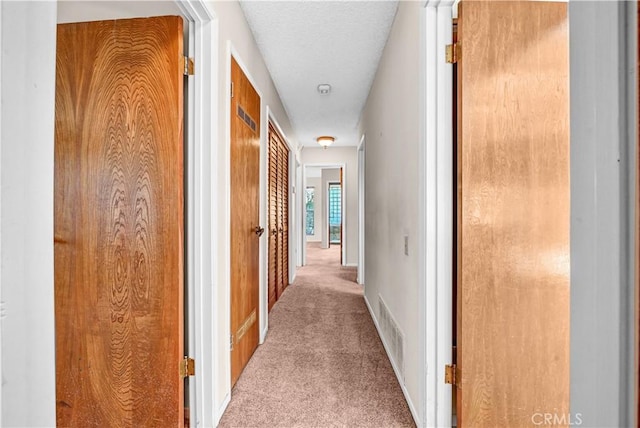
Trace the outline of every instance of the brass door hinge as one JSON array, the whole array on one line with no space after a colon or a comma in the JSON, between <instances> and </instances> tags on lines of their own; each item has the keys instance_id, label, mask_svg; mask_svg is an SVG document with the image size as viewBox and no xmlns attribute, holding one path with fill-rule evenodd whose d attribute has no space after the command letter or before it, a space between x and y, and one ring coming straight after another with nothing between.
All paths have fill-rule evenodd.
<instances>
[{"instance_id":1,"label":"brass door hinge","mask_svg":"<svg viewBox=\"0 0 640 428\"><path fill-rule=\"evenodd\" d=\"M230 334L230 350L233 351L234 349L234 335L232 334Z\"/></svg>"},{"instance_id":2,"label":"brass door hinge","mask_svg":"<svg viewBox=\"0 0 640 428\"><path fill-rule=\"evenodd\" d=\"M233 98L234 96L234 84L235 83L231 82L230 91L230 97Z\"/></svg>"},{"instance_id":3,"label":"brass door hinge","mask_svg":"<svg viewBox=\"0 0 640 428\"><path fill-rule=\"evenodd\" d=\"M186 356L182 359L180 363L180 376L184 378L184 377L193 376L195 375L195 360Z\"/></svg>"},{"instance_id":4,"label":"brass door hinge","mask_svg":"<svg viewBox=\"0 0 640 428\"><path fill-rule=\"evenodd\" d=\"M451 364L453 365L445 365L445 384L458 385L459 379L458 380L457 368L455 364Z\"/></svg>"},{"instance_id":5,"label":"brass door hinge","mask_svg":"<svg viewBox=\"0 0 640 428\"><path fill-rule=\"evenodd\" d=\"M459 44L455 43L453 44L446 45L445 55L446 59L446 62L452 64L457 63L460 58L460 51Z\"/></svg>"},{"instance_id":6,"label":"brass door hinge","mask_svg":"<svg viewBox=\"0 0 640 428\"><path fill-rule=\"evenodd\" d=\"M183 73L185 76L189 76L194 75L195 72L194 67L194 62L193 58L190 58L184 55L183 60Z\"/></svg>"}]
</instances>

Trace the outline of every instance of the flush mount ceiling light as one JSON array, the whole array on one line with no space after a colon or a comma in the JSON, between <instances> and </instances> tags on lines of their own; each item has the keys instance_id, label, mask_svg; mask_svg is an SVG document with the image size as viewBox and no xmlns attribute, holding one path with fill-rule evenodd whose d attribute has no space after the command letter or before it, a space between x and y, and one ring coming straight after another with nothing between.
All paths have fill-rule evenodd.
<instances>
[{"instance_id":1,"label":"flush mount ceiling light","mask_svg":"<svg viewBox=\"0 0 640 428\"><path fill-rule=\"evenodd\" d=\"M319 144L325 149L332 144L335 140L335 138L331 136L321 136L317 138L318 145Z\"/></svg>"},{"instance_id":2,"label":"flush mount ceiling light","mask_svg":"<svg viewBox=\"0 0 640 428\"><path fill-rule=\"evenodd\" d=\"M328 84L319 84L317 88L318 92L322 95L327 95L329 94L331 90L331 86Z\"/></svg>"}]
</instances>

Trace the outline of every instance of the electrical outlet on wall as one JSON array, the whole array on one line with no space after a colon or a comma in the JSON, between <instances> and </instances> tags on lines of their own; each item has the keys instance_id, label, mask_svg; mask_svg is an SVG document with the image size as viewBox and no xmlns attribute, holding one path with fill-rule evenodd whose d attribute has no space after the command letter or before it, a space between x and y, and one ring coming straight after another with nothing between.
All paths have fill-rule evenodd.
<instances>
[{"instance_id":1,"label":"electrical outlet on wall","mask_svg":"<svg viewBox=\"0 0 640 428\"><path fill-rule=\"evenodd\" d=\"M409 239L408 235L404 235L404 254L408 256L409 254L409 250L408 239Z\"/></svg>"}]
</instances>

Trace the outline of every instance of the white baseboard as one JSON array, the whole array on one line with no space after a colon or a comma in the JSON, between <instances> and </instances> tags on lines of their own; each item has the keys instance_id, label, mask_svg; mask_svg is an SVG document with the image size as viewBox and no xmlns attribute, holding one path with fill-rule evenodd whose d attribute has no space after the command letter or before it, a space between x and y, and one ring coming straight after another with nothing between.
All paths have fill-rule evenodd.
<instances>
[{"instance_id":1,"label":"white baseboard","mask_svg":"<svg viewBox=\"0 0 640 428\"><path fill-rule=\"evenodd\" d=\"M358 264L356 263L348 263L344 265L347 267L358 267Z\"/></svg>"},{"instance_id":2,"label":"white baseboard","mask_svg":"<svg viewBox=\"0 0 640 428\"><path fill-rule=\"evenodd\" d=\"M231 392L229 392L225 397L222 403L215 416L215 426L218 426L223 415L231 400Z\"/></svg>"},{"instance_id":3,"label":"white baseboard","mask_svg":"<svg viewBox=\"0 0 640 428\"><path fill-rule=\"evenodd\" d=\"M373 321L386 353L388 357L398 381L411 413L415 422L418 427L422 426L418 413L411 399L400 374L400 372L395 362L391 356L386 340L382 333L376 316L370 305L366 295L364 295L365 302Z\"/></svg>"}]
</instances>

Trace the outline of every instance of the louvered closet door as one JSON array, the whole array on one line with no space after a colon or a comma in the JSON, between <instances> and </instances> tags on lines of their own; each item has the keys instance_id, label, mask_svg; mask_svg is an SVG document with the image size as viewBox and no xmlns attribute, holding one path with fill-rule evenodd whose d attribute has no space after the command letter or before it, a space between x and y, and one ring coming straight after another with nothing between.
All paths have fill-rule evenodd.
<instances>
[{"instance_id":1,"label":"louvered closet door","mask_svg":"<svg viewBox=\"0 0 640 428\"><path fill-rule=\"evenodd\" d=\"M282 139L279 146L280 148L279 159L281 160L280 169L281 173L280 190L282 197L282 208L281 215L279 249L281 256L282 263L279 267L282 287L283 292L289 284L288 263L288 222L289 199L288 194L289 160L289 154L288 149L284 141Z\"/></svg>"},{"instance_id":2,"label":"louvered closet door","mask_svg":"<svg viewBox=\"0 0 640 428\"><path fill-rule=\"evenodd\" d=\"M289 206L288 195L288 178L289 172L288 168L289 156L288 148L284 140L270 122L269 127L269 178L268 183L269 203L269 276L268 280L269 290L269 310L283 293L288 284L288 210Z\"/></svg>"},{"instance_id":3,"label":"louvered closet door","mask_svg":"<svg viewBox=\"0 0 640 428\"><path fill-rule=\"evenodd\" d=\"M284 284L282 280L282 266L284 261L282 251L282 234L283 230L282 226L283 222L283 202L282 182L283 178L282 163L282 150L280 142L279 134L274 133L277 139L277 143L276 147L278 163L277 174L276 210L277 224L277 236L276 240L277 244L276 252L277 268L276 278L277 278L276 287L277 298L280 298L284 291Z\"/></svg>"},{"instance_id":4,"label":"louvered closet door","mask_svg":"<svg viewBox=\"0 0 640 428\"><path fill-rule=\"evenodd\" d=\"M268 213L269 217L268 234L268 253L268 306L270 311L277 299L276 288L277 290L277 262L276 258L277 248L278 226L277 219L277 205L276 201L278 178L277 172L278 168L278 161L277 157L278 153L278 141L275 137L275 132L271 123L269 123L268 179Z\"/></svg>"}]
</instances>

